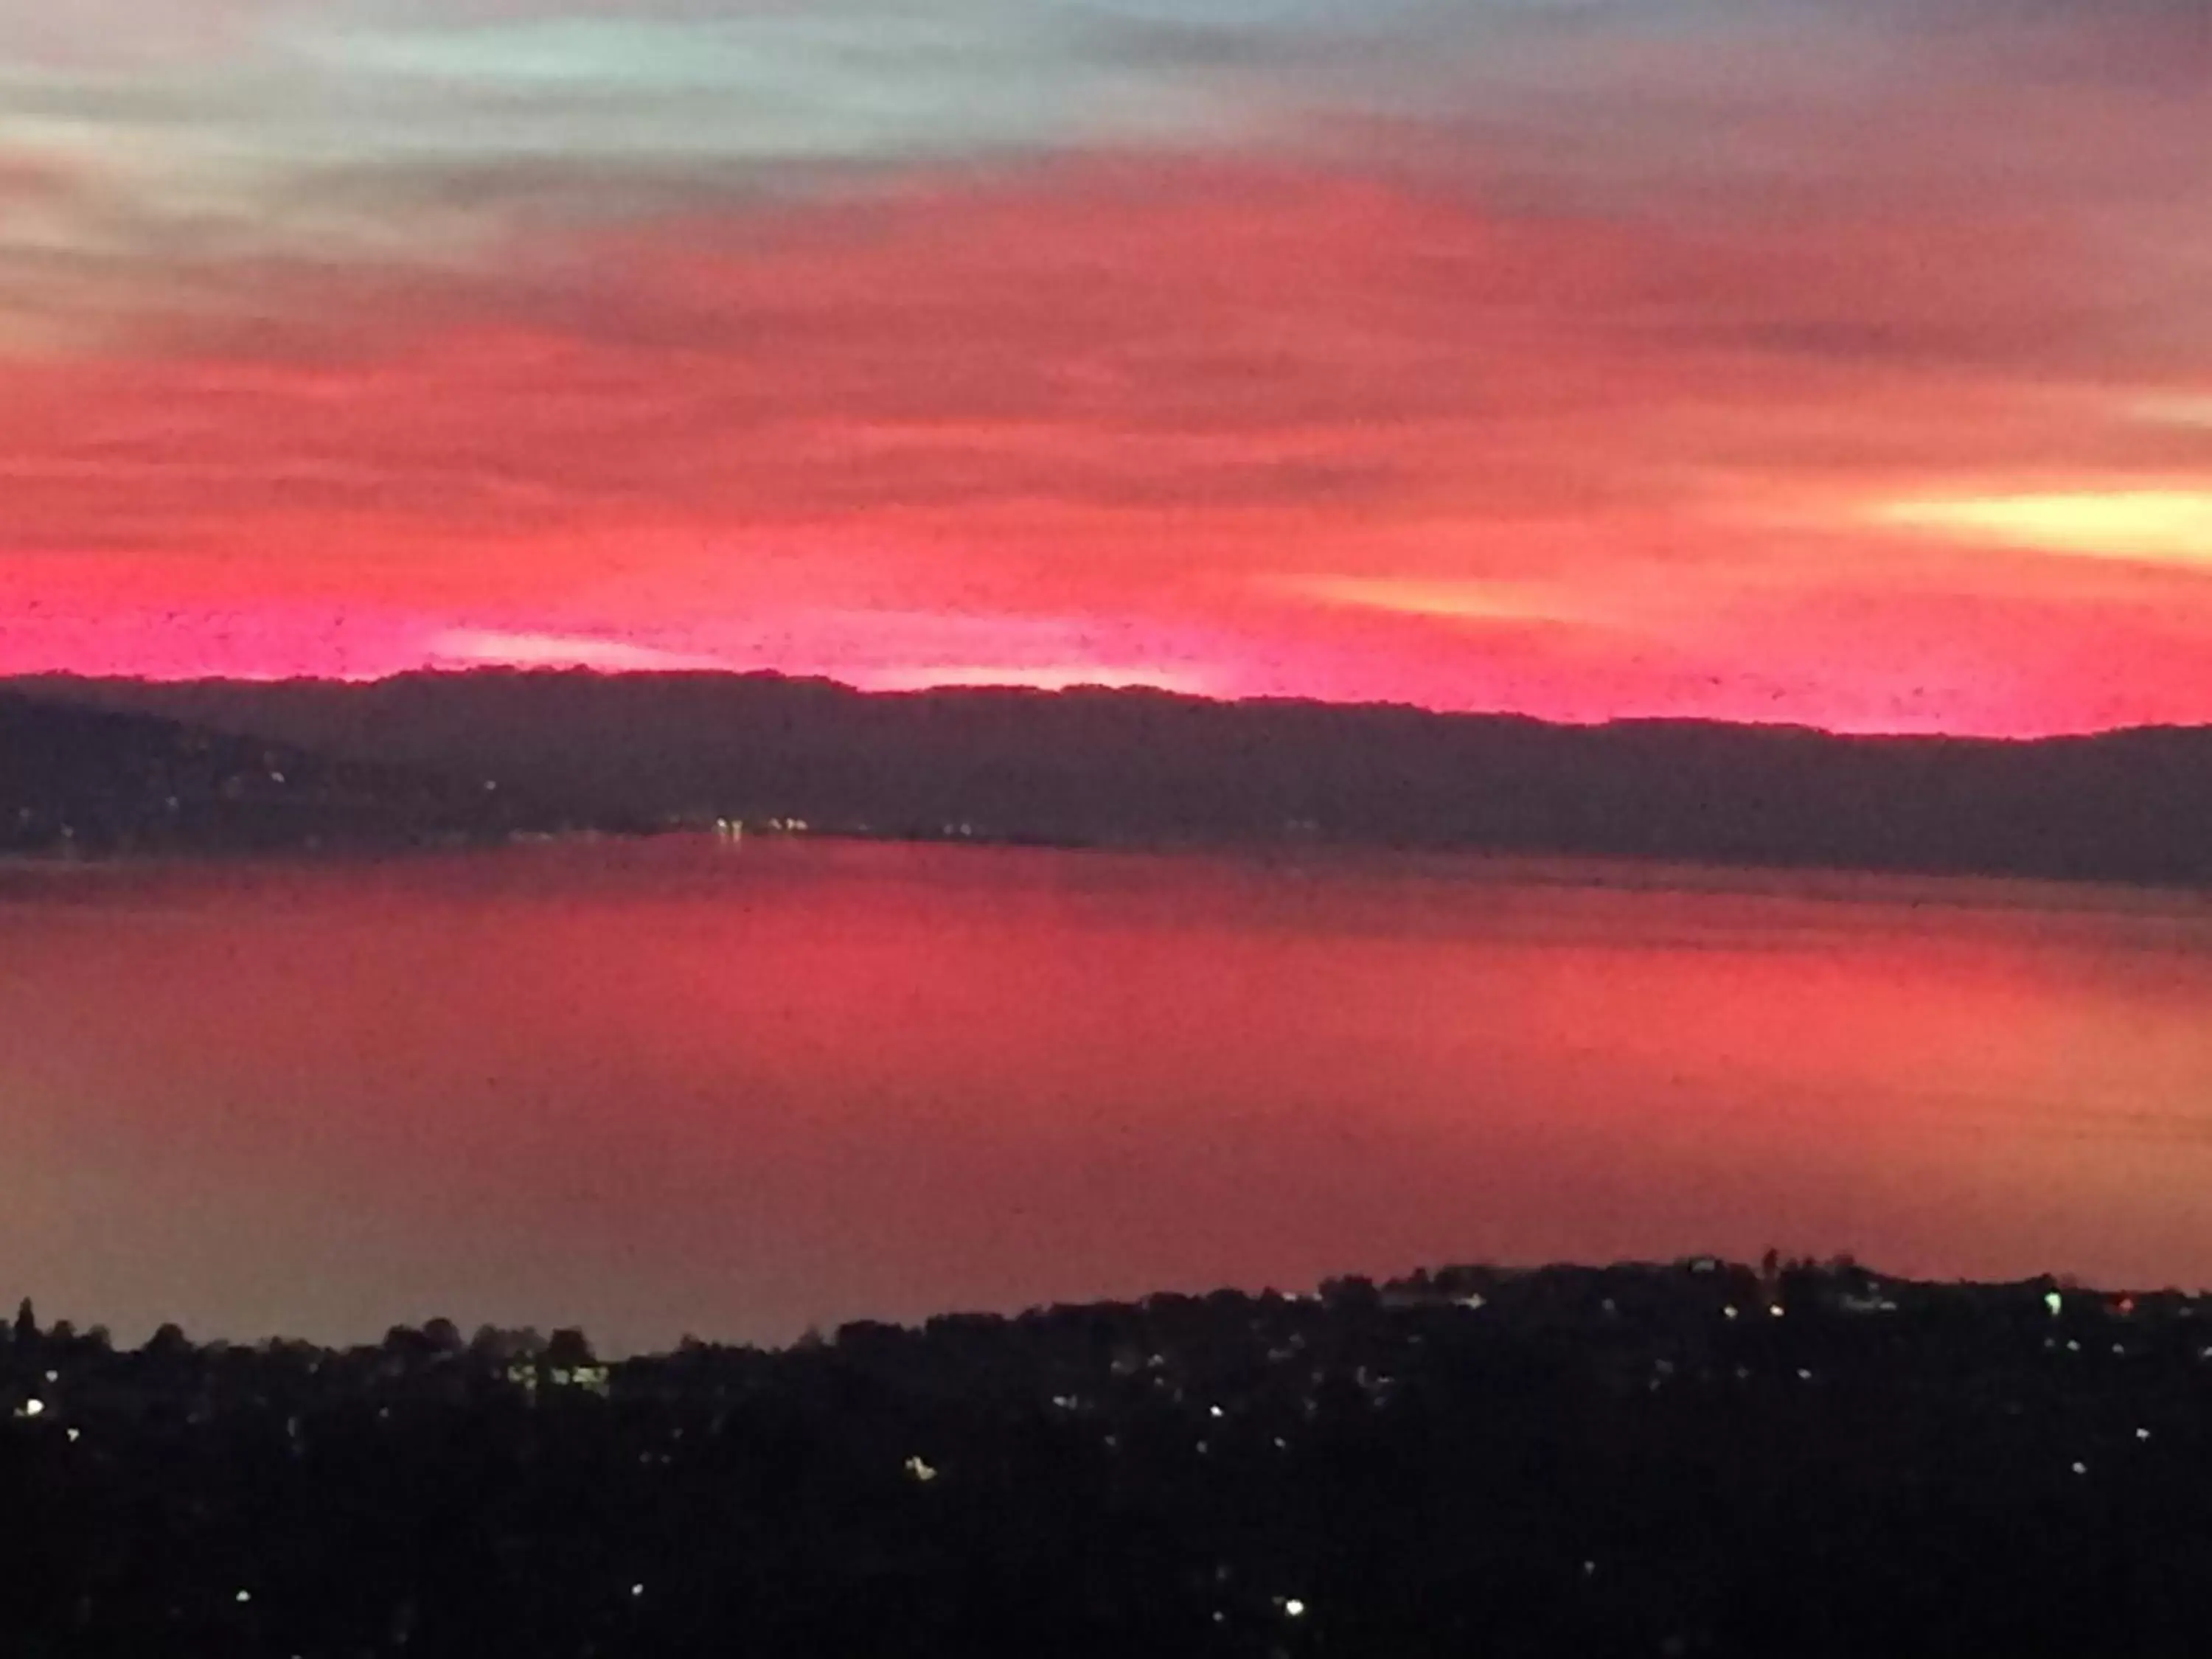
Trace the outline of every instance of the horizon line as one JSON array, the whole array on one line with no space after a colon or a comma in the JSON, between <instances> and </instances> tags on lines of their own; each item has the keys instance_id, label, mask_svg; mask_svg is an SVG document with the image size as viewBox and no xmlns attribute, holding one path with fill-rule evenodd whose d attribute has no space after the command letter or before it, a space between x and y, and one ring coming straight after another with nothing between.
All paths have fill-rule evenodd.
<instances>
[{"instance_id":1,"label":"horizon line","mask_svg":"<svg viewBox=\"0 0 2212 1659\"><path fill-rule=\"evenodd\" d=\"M1815 737L1841 742L1969 744L2020 747L2156 733L2212 733L2212 722L2151 722L2016 733L1875 727L1843 728L1805 721L1632 713L1583 720L1509 709L1461 709L1388 699L1343 700L1275 694L1221 696L1139 683L1076 681L1053 686L992 681L948 681L934 684L872 687L830 674L804 674L771 668L702 667L602 668L587 665L483 663L462 665L425 665L373 675L180 675L95 673L55 670L0 677L0 690L57 684L175 689L204 688L367 690L411 682L530 679L605 683L750 682L824 688L869 701L902 702L941 696L983 694L1042 702L1070 696L1150 701L1231 709L1304 708L1413 714L1443 721L1509 722L1561 731L1598 732L1617 727L1671 727Z\"/></svg>"}]
</instances>

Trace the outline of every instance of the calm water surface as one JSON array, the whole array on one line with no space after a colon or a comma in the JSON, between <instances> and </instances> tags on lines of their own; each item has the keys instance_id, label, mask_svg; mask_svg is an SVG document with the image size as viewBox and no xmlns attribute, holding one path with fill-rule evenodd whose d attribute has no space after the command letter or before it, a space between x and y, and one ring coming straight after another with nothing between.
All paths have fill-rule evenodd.
<instances>
[{"instance_id":1,"label":"calm water surface","mask_svg":"<svg viewBox=\"0 0 2212 1659\"><path fill-rule=\"evenodd\" d=\"M1307 1288L1323 1275L1443 1261L1850 1250L1887 1269L1950 1276L2069 1271L2114 1285L2212 1284L2212 905L2197 897L2063 888L1516 866L1475 860L1236 860L988 849L665 842L462 854L393 864L0 871L0 1289L132 1340L170 1316L201 1334L371 1337L400 1319L583 1324L616 1349L699 1334L784 1340L811 1323L1230 1284Z\"/></svg>"}]
</instances>

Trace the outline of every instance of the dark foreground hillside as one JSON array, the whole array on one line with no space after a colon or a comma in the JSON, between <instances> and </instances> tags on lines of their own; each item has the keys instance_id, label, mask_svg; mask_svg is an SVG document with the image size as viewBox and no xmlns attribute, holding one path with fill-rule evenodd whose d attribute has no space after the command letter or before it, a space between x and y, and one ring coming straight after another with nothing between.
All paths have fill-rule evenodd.
<instances>
[{"instance_id":1,"label":"dark foreground hillside","mask_svg":"<svg viewBox=\"0 0 2212 1659\"><path fill-rule=\"evenodd\" d=\"M134 1353L24 1317L0 1356L0 1501L16 1524L0 1588L0 1650L13 1655L968 1656L2196 1654L2212 1640L2212 1304L2021 1286L1913 1286L1842 1267L1753 1271L1699 1263L1521 1274L1463 1269L1385 1288L1341 1283L1315 1300L1219 1295L933 1322L921 1332L861 1325L781 1353L705 1347L602 1366L577 1335L398 1329L374 1349L192 1347L172 1330Z\"/></svg>"}]
</instances>

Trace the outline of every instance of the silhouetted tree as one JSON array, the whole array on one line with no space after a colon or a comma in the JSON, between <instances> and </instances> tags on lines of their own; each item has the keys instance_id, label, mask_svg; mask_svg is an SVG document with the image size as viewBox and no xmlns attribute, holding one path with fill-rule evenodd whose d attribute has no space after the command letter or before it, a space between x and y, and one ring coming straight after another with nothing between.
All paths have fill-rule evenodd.
<instances>
[{"instance_id":1,"label":"silhouetted tree","mask_svg":"<svg viewBox=\"0 0 2212 1659\"><path fill-rule=\"evenodd\" d=\"M510 1330L487 1324L480 1326L468 1344L471 1354L482 1362L503 1364L515 1359L535 1357L545 1351L545 1339L532 1327Z\"/></svg>"},{"instance_id":2,"label":"silhouetted tree","mask_svg":"<svg viewBox=\"0 0 2212 1659\"><path fill-rule=\"evenodd\" d=\"M1380 1307L1380 1292L1371 1280L1364 1277L1354 1275L1325 1280L1320 1287L1321 1299L1334 1311L1371 1311Z\"/></svg>"},{"instance_id":3,"label":"silhouetted tree","mask_svg":"<svg viewBox=\"0 0 2212 1659\"><path fill-rule=\"evenodd\" d=\"M13 1328L14 1339L20 1343L34 1343L39 1340L40 1333L31 1298L26 1297L21 1301Z\"/></svg>"}]
</instances>

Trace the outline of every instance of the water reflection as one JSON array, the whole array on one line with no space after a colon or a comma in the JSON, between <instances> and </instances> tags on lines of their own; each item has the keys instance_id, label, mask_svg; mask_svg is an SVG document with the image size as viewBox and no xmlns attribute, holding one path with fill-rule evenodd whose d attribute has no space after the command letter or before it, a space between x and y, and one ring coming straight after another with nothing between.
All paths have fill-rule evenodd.
<instances>
[{"instance_id":1,"label":"water reflection","mask_svg":"<svg viewBox=\"0 0 2212 1659\"><path fill-rule=\"evenodd\" d=\"M1848 1249L1900 1273L1993 1274L2068 1269L2111 1283L2212 1282L2212 907L2186 896L1377 859L1265 862L982 849L665 842L458 856L407 863L0 872L0 1260L45 1308L134 1335L173 1316L204 1334L362 1336L404 1317L586 1324L617 1347L701 1334L781 1339L812 1322L1219 1284L1289 1285L1438 1261Z\"/></svg>"}]
</instances>

